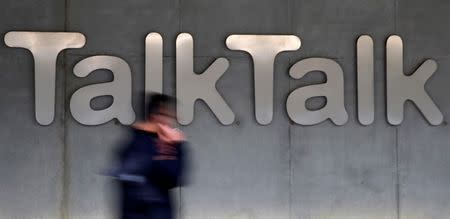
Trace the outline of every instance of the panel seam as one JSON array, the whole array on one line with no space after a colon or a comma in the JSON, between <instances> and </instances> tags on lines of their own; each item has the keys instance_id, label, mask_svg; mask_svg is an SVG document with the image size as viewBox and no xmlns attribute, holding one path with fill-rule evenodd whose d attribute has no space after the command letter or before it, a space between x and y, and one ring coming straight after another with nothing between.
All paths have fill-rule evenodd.
<instances>
[{"instance_id":1,"label":"panel seam","mask_svg":"<svg viewBox=\"0 0 450 219\"><path fill-rule=\"evenodd\" d=\"M61 212L61 218L64 219L70 218L68 216L69 185L69 170L67 162L68 162L68 158L67 135L67 110L69 110L67 106L67 90L66 92L67 84L67 78L68 74L67 73L68 69L67 62L67 53L65 49L63 52L63 63L64 85L62 99L63 97L63 116L62 120L63 124L63 134L62 167L63 172L62 175L62 189ZM67 32L68 30L68 10L69 0L64 0L64 31Z\"/></svg>"},{"instance_id":2,"label":"panel seam","mask_svg":"<svg viewBox=\"0 0 450 219\"><path fill-rule=\"evenodd\" d=\"M398 131L398 127L395 127L395 165L396 171L395 169L396 175L396 186L395 184L396 192L396 207L397 219L399 219L401 218L400 205L400 182L399 155L399 150Z\"/></svg>"},{"instance_id":3,"label":"panel seam","mask_svg":"<svg viewBox=\"0 0 450 219\"><path fill-rule=\"evenodd\" d=\"M291 134L292 128L292 122L290 121L288 123L288 136L289 140L288 143L288 147L289 171L289 219L292 219L292 185L293 177L292 158L292 132ZM288 83L289 90L291 90L291 80L289 80ZM291 63L291 58L288 58L288 62L290 66ZM290 120L289 117L287 118Z\"/></svg>"},{"instance_id":4,"label":"panel seam","mask_svg":"<svg viewBox=\"0 0 450 219\"><path fill-rule=\"evenodd\" d=\"M178 31L177 36L182 30L182 0L177 0L178 22ZM183 218L182 213L182 187L180 186L178 193L179 198L178 203L178 214L180 219ZM176 61L176 56L175 59Z\"/></svg>"},{"instance_id":5,"label":"panel seam","mask_svg":"<svg viewBox=\"0 0 450 219\"><path fill-rule=\"evenodd\" d=\"M288 215L289 219L292 219L292 183L293 179L292 158L292 132L291 134L292 128L292 123L289 121L288 124L288 162L289 170L288 174L289 180L289 192L288 196L289 206L289 213ZM288 16L289 28L291 32L291 34L294 34L294 21L293 10L292 10L294 2L291 0L287 0L287 12ZM288 78L288 82L289 92L291 89L291 80L289 80L289 75ZM290 66L291 63L291 59L292 58L288 57L288 62Z\"/></svg>"}]
</instances>

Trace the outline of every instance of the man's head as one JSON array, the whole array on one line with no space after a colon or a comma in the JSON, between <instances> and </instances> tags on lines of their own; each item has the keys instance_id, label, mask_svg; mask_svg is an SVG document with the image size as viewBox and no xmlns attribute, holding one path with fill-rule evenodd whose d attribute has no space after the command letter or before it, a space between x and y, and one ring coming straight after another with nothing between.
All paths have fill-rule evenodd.
<instances>
[{"instance_id":1,"label":"man's head","mask_svg":"<svg viewBox=\"0 0 450 219\"><path fill-rule=\"evenodd\" d=\"M171 126L175 123L176 115L174 110L175 98L169 96L164 94L156 93L154 93L150 95L150 96L147 103L147 120L157 123Z\"/></svg>"}]
</instances>

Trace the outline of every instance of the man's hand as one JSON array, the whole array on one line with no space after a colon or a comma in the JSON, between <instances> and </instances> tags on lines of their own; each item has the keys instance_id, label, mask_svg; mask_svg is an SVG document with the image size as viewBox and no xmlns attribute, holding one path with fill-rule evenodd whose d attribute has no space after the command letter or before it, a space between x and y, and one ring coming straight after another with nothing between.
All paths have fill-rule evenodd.
<instances>
[{"instance_id":1,"label":"man's hand","mask_svg":"<svg viewBox=\"0 0 450 219\"><path fill-rule=\"evenodd\" d=\"M185 137L183 133L179 130L166 125L158 124L159 128L159 132L158 133L160 140L166 143L171 143L184 141L185 139Z\"/></svg>"}]
</instances>

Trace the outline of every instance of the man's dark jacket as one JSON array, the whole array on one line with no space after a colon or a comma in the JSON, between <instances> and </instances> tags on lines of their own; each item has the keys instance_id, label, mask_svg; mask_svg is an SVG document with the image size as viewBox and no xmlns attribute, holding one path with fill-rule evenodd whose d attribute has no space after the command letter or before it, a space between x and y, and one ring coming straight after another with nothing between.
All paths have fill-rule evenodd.
<instances>
[{"instance_id":1,"label":"man's dark jacket","mask_svg":"<svg viewBox=\"0 0 450 219\"><path fill-rule=\"evenodd\" d=\"M123 149L119 155L120 166L118 174L119 178L122 182L123 196L124 201L132 202L165 203L170 203L169 194L169 190L183 184L185 176L186 162L186 146L185 142L177 142L169 144L162 143L158 139L158 134L137 129L133 129L132 138L130 142Z\"/></svg>"}]
</instances>

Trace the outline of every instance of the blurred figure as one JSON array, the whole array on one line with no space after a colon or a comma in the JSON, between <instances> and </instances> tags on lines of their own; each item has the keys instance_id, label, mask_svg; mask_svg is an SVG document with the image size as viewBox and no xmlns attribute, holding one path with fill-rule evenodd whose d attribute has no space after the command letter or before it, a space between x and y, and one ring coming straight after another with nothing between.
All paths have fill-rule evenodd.
<instances>
[{"instance_id":1,"label":"blurred figure","mask_svg":"<svg viewBox=\"0 0 450 219\"><path fill-rule=\"evenodd\" d=\"M169 190L182 185L185 172L186 161L185 148L185 140L183 134L174 128L176 116L173 107L175 99L163 94L152 94L148 103L146 121L135 123L132 127L132 137L119 154L119 167L115 175L120 180L121 196L121 219L173 219L172 201L170 197Z\"/></svg>"}]
</instances>

